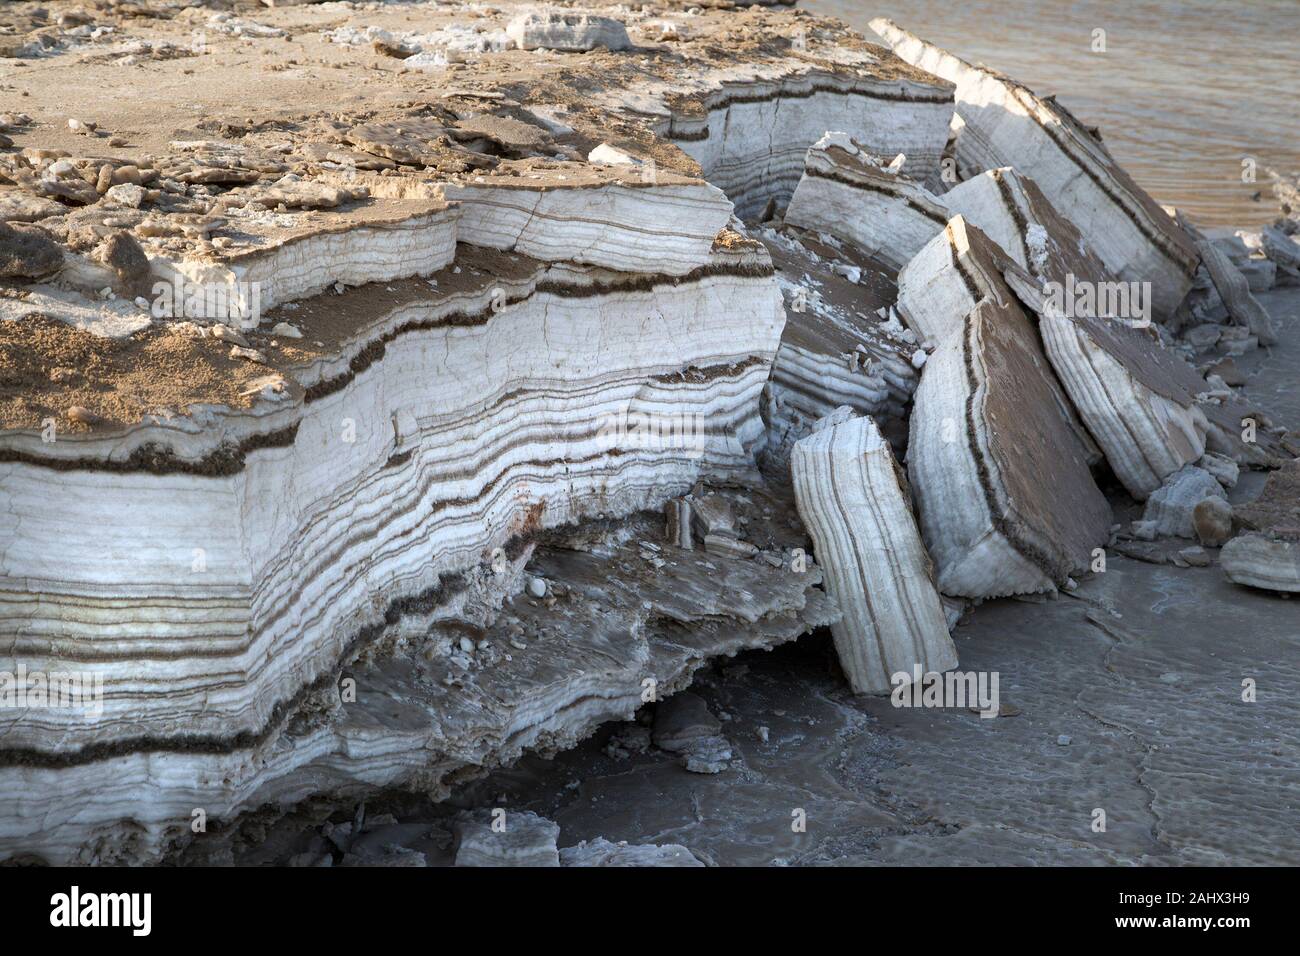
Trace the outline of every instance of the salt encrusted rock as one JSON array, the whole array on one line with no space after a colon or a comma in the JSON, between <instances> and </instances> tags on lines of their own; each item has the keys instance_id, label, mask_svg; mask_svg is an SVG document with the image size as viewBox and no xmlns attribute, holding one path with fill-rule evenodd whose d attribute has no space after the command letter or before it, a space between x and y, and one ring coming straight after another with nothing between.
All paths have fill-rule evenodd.
<instances>
[{"instance_id":1,"label":"salt encrusted rock","mask_svg":"<svg viewBox=\"0 0 1300 956\"><path fill-rule=\"evenodd\" d=\"M1013 166L1034 180L1059 213L1072 221L1110 272L1119 280L1152 282L1156 317L1171 316L1190 287L1200 255L1184 231L1122 170L1098 140L1054 100L1042 98L1008 77L969 63L905 31L887 19L877 17L870 25L902 59L956 85L956 110L963 123L956 145L957 166L963 178L997 167Z\"/></svg>"},{"instance_id":2,"label":"salt encrusted rock","mask_svg":"<svg viewBox=\"0 0 1300 956\"><path fill-rule=\"evenodd\" d=\"M32 279L44 277L58 270L62 264L64 257L62 247L38 227L0 223L0 278L15 278Z\"/></svg>"},{"instance_id":3,"label":"salt encrusted rock","mask_svg":"<svg viewBox=\"0 0 1300 956\"><path fill-rule=\"evenodd\" d=\"M1220 563L1228 579L1240 584L1284 592L1300 592L1300 461L1293 460L1273 472L1256 500L1234 507L1233 518L1246 531L1227 542L1220 553Z\"/></svg>"},{"instance_id":4,"label":"salt encrusted rock","mask_svg":"<svg viewBox=\"0 0 1300 956\"><path fill-rule=\"evenodd\" d=\"M945 225L950 215L945 205L921 185L885 165L844 134L829 133L807 150L804 172L785 212L785 224L830 235L854 245L858 250L898 270Z\"/></svg>"},{"instance_id":5,"label":"salt encrusted rock","mask_svg":"<svg viewBox=\"0 0 1300 956\"><path fill-rule=\"evenodd\" d=\"M871 416L896 448L905 445L907 406L919 378L909 358L915 347L915 337L895 320L883 321L895 296L893 283L866 259L855 260L859 282L850 282L833 264L837 251L808 240L823 256L784 233L768 233L762 237L776 268L786 307L786 322L780 347L764 396L769 439L762 455L765 470L773 480L789 481L788 458L794 443L808 433L815 422L842 405Z\"/></svg>"},{"instance_id":6,"label":"salt encrusted rock","mask_svg":"<svg viewBox=\"0 0 1300 956\"><path fill-rule=\"evenodd\" d=\"M770 203L778 207L786 202L802 177L806 151L829 131L849 131L864 151L881 157L905 156L908 177L923 183L938 172L953 113L953 87L941 80L921 76L887 53L852 74L811 66L806 58L795 68L755 79L754 74L724 71L708 80L713 88L698 97L704 112L671 113L662 136L699 162L704 178L724 191L744 218L759 217Z\"/></svg>"},{"instance_id":7,"label":"salt encrusted rock","mask_svg":"<svg viewBox=\"0 0 1300 956\"><path fill-rule=\"evenodd\" d=\"M1225 498L1223 488L1208 471L1189 464L1169 477L1164 484L1147 499L1143 520L1153 522L1156 536L1197 538L1193 517L1195 507L1207 497Z\"/></svg>"},{"instance_id":8,"label":"salt encrusted rock","mask_svg":"<svg viewBox=\"0 0 1300 956\"><path fill-rule=\"evenodd\" d=\"M584 13L555 10L538 10L519 15L508 24L506 32L519 48L525 50L543 49L570 52L584 52L599 48L615 51L627 49L631 44L623 23L616 19Z\"/></svg>"},{"instance_id":9,"label":"salt encrusted rock","mask_svg":"<svg viewBox=\"0 0 1300 956\"><path fill-rule=\"evenodd\" d=\"M919 506L923 537L936 566L939 591L951 595L976 598L1046 591L1065 585L1073 570L1087 566L1093 548L1107 541L1112 517L1109 506L1091 478L1087 442L1048 366L1034 328L1013 295L986 297L965 318L956 333L945 336L927 362L915 398L907 467Z\"/></svg>"},{"instance_id":10,"label":"salt encrusted rock","mask_svg":"<svg viewBox=\"0 0 1300 956\"><path fill-rule=\"evenodd\" d=\"M827 590L843 611L843 618L831 628L840 663L855 694L882 694L891 692L895 673L940 672L956 666L957 658L928 557L920 539L900 472L889 447L870 418L862 417L814 431L795 445L791 461L797 508L814 541L815 555L827 578Z\"/></svg>"},{"instance_id":11,"label":"salt encrusted rock","mask_svg":"<svg viewBox=\"0 0 1300 956\"><path fill-rule=\"evenodd\" d=\"M1208 495L1193 508L1192 521L1196 539L1205 547L1220 547L1233 536L1233 509L1224 498Z\"/></svg>"},{"instance_id":12,"label":"salt encrusted rock","mask_svg":"<svg viewBox=\"0 0 1300 956\"><path fill-rule=\"evenodd\" d=\"M148 258L138 242L128 231L116 231L106 240L99 253L100 260L113 271L117 281L116 285L119 292L131 298L151 295L152 276Z\"/></svg>"},{"instance_id":13,"label":"salt encrusted rock","mask_svg":"<svg viewBox=\"0 0 1300 956\"><path fill-rule=\"evenodd\" d=\"M558 825L532 812L502 808L488 813L480 811L472 817L458 820L455 825L456 848L455 865L459 867L557 867L561 864L556 844L561 830Z\"/></svg>"},{"instance_id":14,"label":"salt encrusted rock","mask_svg":"<svg viewBox=\"0 0 1300 956\"><path fill-rule=\"evenodd\" d=\"M1219 294L1231 317L1249 330L1263 346L1276 344L1277 338L1270 317L1251 294L1247 281L1218 246L1214 242L1203 240L1196 244L1204 263Z\"/></svg>"},{"instance_id":15,"label":"salt encrusted rock","mask_svg":"<svg viewBox=\"0 0 1300 956\"><path fill-rule=\"evenodd\" d=\"M634 176L625 181L615 176L598 177L588 184L556 179L553 172L536 179L511 179L497 184L487 177L483 183L449 184L443 189L447 199L461 203L457 232L458 241L524 254L545 261L572 261L628 272L683 275L702 266L708 259L713 241L732 216L732 205L718 187L666 173L655 183L640 184Z\"/></svg>"},{"instance_id":16,"label":"salt encrusted rock","mask_svg":"<svg viewBox=\"0 0 1300 956\"><path fill-rule=\"evenodd\" d=\"M1238 535L1225 544L1220 552L1219 561L1228 579L1236 583L1264 589L1291 593L1300 592L1300 541L1251 532Z\"/></svg>"},{"instance_id":17,"label":"salt encrusted rock","mask_svg":"<svg viewBox=\"0 0 1300 956\"><path fill-rule=\"evenodd\" d=\"M1225 489L1231 489L1236 486L1240 471L1239 465L1233 459L1220 455L1208 453L1198 460L1196 464L1214 476Z\"/></svg>"},{"instance_id":18,"label":"salt encrusted rock","mask_svg":"<svg viewBox=\"0 0 1300 956\"><path fill-rule=\"evenodd\" d=\"M8 189L0 188L0 222L33 222L53 216L61 215L67 211L67 207L53 200L31 194L19 189Z\"/></svg>"},{"instance_id":19,"label":"salt encrusted rock","mask_svg":"<svg viewBox=\"0 0 1300 956\"><path fill-rule=\"evenodd\" d=\"M1262 248L1270 260L1276 264L1277 268L1293 277L1300 277L1300 238L1290 234L1272 224L1262 230Z\"/></svg>"},{"instance_id":20,"label":"salt encrusted rock","mask_svg":"<svg viewBox=\"0 0 1300 956\"><path fill-rule=\"evenodd\" d=\"M702 867L706 865L688 849L678 844L630 844L626 842L612 843L602 837L559 850L560 866L589 867Z\"/></svg>"}]
</instances>

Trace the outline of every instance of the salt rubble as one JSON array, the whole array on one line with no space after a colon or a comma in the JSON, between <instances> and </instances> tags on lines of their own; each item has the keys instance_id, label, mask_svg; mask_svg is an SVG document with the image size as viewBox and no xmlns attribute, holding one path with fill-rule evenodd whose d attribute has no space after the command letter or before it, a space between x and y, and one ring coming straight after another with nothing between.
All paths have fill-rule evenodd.
<instances>
[{"instance_id":1,"label":"salt rubble","mask_svg":"<svg viewBox=\"0 0 1300 956\"><path fill-rule=\"evenodd\" d=\"M1300 473L1295 460L1271 474L1262 492L1254 502L1233 507L1233 523L1243 531L1224 544L1220 556L1220 563L1227 578L1235 583L1280 592L1300 592Z\"/></svg>"}]
</instances>

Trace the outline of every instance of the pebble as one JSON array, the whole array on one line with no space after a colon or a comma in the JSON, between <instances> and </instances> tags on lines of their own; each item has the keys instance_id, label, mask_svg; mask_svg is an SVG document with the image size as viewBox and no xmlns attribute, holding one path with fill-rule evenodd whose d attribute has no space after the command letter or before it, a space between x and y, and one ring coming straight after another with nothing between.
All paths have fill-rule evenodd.
<instances>
[{"instance_id":1,"label":"pebble","mask_svg":"<svg viewBox=\"0 0 1300 956\"><path fill-rule=\"evenodd\" d=\"M1070 745L1072 741L1072 736L1063 734L1058 736L1056 741L1059 746L1066 746Z\"/></svg>"},{"instance_id":2,"label":"pebble","mask_svg":"<svg viewBox=\"0 0 1300 956\"><path fill-rule=\"evenodd\" d=\"M241 358L262 364L268 364L268 360L264 353L258 350L250 348L244 348L236 345L231 348L229 355L230 358Z\"/></svg>"},{"instance_id":3,"label":"pebble","mask_svg":"<svg viewBox=\"0 0 1300 956\"><path fill-rule=\"evenodd\" d=\"M537 577L533 577L528 580L527 589L528 593L531 597L539 599L545 597L547 590L547 584L544 579Z\"/></svg>"},{"instance_id":4,"label":"pebble","mask_svg":"<svg viewBox=\"0 0 1300 956\"><path fill-rule=\"evenodd\" d=\"M475 650L475 644L469 637L461 637L459 641L459 646L461 651L467 654L472 654Z\"/></svg>"}]
</instances>

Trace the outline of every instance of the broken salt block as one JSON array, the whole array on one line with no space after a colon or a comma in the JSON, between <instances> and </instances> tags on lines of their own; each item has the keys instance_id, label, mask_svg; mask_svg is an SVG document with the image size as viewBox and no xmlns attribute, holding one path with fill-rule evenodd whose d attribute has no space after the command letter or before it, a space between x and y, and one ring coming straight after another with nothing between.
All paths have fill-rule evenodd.
<instances>
[{"instance_id":1,"label":"broken salt block","mask_svg":"<svg viewBox=\"0 0 1300 956\"><path fill-rule=\"evenodd\" d=\"M1197 243L1197 248L1208 271L1212 281L1231 317L1244 326L1264 345L1276 345L1277 339L1270 317L1250 292L1249 284L1220 248L1211 241L1203 240Z\"/></svg>"},{"instance_id":2,"label":"broken salt block","mask_svg":"<svg viewBox=\"0 0 1300 956\"><path fill-rule=\"evenodd\" d=\"M1208 497L1224 498L1223 488L1208 471L1193 465L1187 465L1169 477L1163 486L1148 498L1142 519L1154 523L1156 536L1193 538L1197 536L1193 521L1194 508Z\"/></svg>"},{"instance_id":3,"label":"broken salt block","mask_svg":"<svg viewBox=\"0 0 1300 956\"><path fill-rule=\"evenodd\" d=\"M735 518L730 504L722 495L708 494L694 498L691 506L692 522L697 533L702 537L718 533L728 534L735 538Z\"/></svg>"},{"instance_id":4,"label":"broken salt block","mask_svg":"<svg viewBox=\"0 0 1300 956\"><path fill-rule=\"evenodd\" d=\"M839 660L855 694L889 694L895 673L945 671L958 664L946 617L892 452L871 418L863 417L817 430L795 444L791 460L797 508L814 541L814 551L825 574L827 589L844 614L831 628Z\"/></svg>"},{"instance_id":5,"label":"broken salt block","mask_svg":"<svg viewBox=\"0 0 1300 956\"><path fill-rule=\"evenodd\" d=\"M480 811L457 820L454 829L456 844L455 866L478 867L559 867L559 853L556 845L560 830L558 825L532 812L509 810L499 810L490 815Z\"/></svg>"},{"instance_id":6,"label":"broken salt block","mask_svg":"<svg viewBox=\"0 0 1300 956\"><path fill-rule=\"evenodd\" d=\"M1300 592L1300 460L1293 460L1271 474L1258 498L1233 509L1234 517L1245 531L1227 542L1220 553L1220 563L1228 579L1236 583L1282 592Z\"/></svg>"},{"instance_id":7,"label":"broken salt block","mask_svg":"<svg viewBox=\"0 0 1300 956\"><path fill-rule=\"evenodd\" d=\"M945 226L950 214L943 201L915 182L889 169L842 133L829 133L807 150L803 174L791 198L783 220L789 225L834 236L897 270L907 263L920 248Z\"/></svg>"},{"instance_id":8,"label":"broken salt block","mask_svg":"<svg viewBox=\"0 0 1300 956\"><path fill-rule=\"evenodd\" d=\"M691 528L692 518L692 511L690 502L684 499L671 499L665 505L666 529L665 536L668 543L685 550L693 550L692 532Z\"/></svg>"},{"instance_id":9,"label":"broken salt block","mask_svg":"<svg viewBox=\"0 0 1300 956\"><path fill-rule=\"evenodd\" d=\"M910 431L908 471L919 505L923 537L937 567L939 591L950 595L977 598L1049 591L1065 584L1073 570L1088 566L1092 549L1107 542L1111 521L1111 509L1090 475L1090 446L1039 346L1037 333L1013 296L1007 294L1002 302L988 297L966 316L957 334L948 335L928 359L916 396Z\"/></svg>"},{"instance_id":10,"label":"broken salt block","mask_svg":"<svg viewBox=\"0 0 1300 956\"><path fill-rule=\"evenodd\" d=\"M661 702L656 709L653 730L653 743L661 749L679 755L685 768L690 772L714 774L726 769L732 756L730 745L721 734L721 723L712 715L703 699L689 691L683 691Z\"/></svg>"},{"instance_id":11,"label":"broken salt block","mask_svg":"<svg viewBox=\"0 0 1300 956\"><path fill-rule=\"evenodd\" d=\"M757 554L758 548L750 543L739 540L732 532L720 531L704 535L703 539L704 547L707 552L721 556L736 558L748 558Z\"/></svg>"},{"instance_id":12,"label":"broken salt block","mask_svg":"<svg viewBox=\"0 0 1300 956\"><path fill-rule=\"evenodd\" d=\"M259 350L233 345L229 353L229 358L240 358L262 364L268 364L268 360L265 354Z\"/></svg>"},{"instance_id":13,"label":"broken salt block","mask_svg":"<svg viewBox=\"0 0 1300 956\"><path fill-rule=\"evenodd\" d=\"M64 257L63 248L37 226L16 225L0 222L0 278L38 278L48 275L61 267Z\"/></svg>"},{"instance_id":14,"label":"broken salt block","mask_svg":"<svg viewBox=\"0 0 1300 956\"><path fill-rule=\"evenodd\" d=\"M546 49L567 52L584 52L599 48L617 51L629 48L631 44L625 27L621 21L612 18L554 10L526 12L514 18L506 27L507 36L522 50Z\"/></svg>"},{"instance_id":15,"label":"broken salt block","mask_svg":"<svg viewBox=\"0 0 1300 956\"><path fill-rule=\"evenodd\" d=\"M1208 453L1197 460L1196 464L1211 474L1225 489L1231 489L1236 486L1240 472L1238 464L1230 458L1218 454Z\"/></svg>"}]
</instances>

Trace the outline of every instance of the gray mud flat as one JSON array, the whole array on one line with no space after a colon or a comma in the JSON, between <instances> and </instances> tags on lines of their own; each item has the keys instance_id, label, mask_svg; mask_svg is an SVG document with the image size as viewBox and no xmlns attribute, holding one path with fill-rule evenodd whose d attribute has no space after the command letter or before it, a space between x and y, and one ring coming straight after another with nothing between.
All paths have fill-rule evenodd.
<instances>
[{"instance_id":1,"label":"gray mud flat","mask_svg":"<svg viewBox=\"0 0 1300 956\"><path fill-rule=\"evenodd\" d=\"M1229 585L1217 569L1181 569L1116 558L1072 595L1042 604L1005 600L981 606L954 632L963 671L998 671L1004 716L988 719L966 710L893 708L888 698L853 697L838 674L827 640L742 656L698 676L693 688L707 700L738 756L731 769L713 777L688 773L667 753L612 760L599 737L551 761L530 759L484 783L484 794L509 794L509 806L534 810L561 824L560 846L600 837L633 843L680 843L720 865L1300 864L1300 840L1294 832L1300 759L1300 604ZM1257 701L1242 702L1243 679L1256 681ZM807 832L792 832L792 814L806 810ZM1092 831L1095 809L1106 811L1106 832Z\"/></svg>"}]
</instances>

